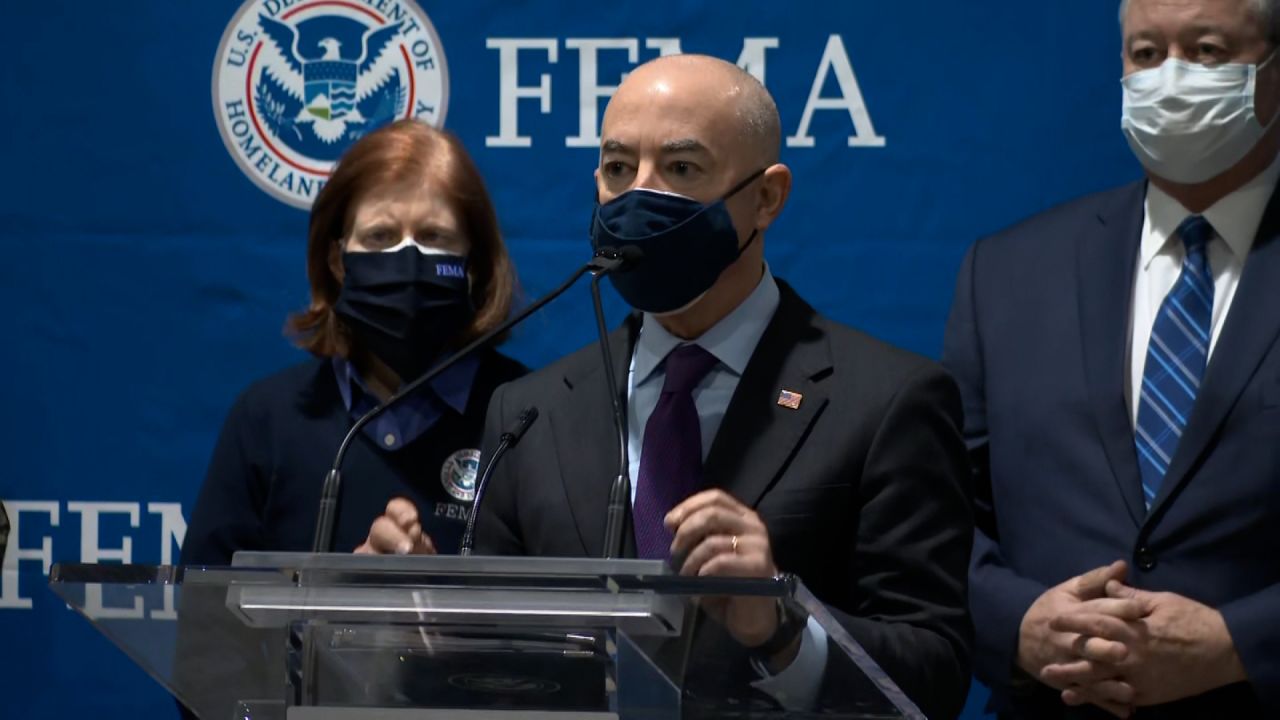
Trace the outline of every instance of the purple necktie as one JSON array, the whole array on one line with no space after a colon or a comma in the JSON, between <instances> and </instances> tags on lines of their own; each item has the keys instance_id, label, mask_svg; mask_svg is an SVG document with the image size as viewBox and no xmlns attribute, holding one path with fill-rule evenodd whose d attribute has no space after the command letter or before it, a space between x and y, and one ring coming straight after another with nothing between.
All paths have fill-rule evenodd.
<instances>
[{"instance_id":1,"label":"purple necktie","mask_svg":"<svg viewBox=\"0 0 1280 720\"><path fill-rule=\"evenodd\" d=\"M635 533L639 557L649 559L668 559L673 536L663 524L665 516L682 501L702 489L702 454L700 425L692 391L719 361L698 345L688 344L676 348L665 359L665 379L661 395L645 426L634 510Z\"/></svg>"}]
</instances>

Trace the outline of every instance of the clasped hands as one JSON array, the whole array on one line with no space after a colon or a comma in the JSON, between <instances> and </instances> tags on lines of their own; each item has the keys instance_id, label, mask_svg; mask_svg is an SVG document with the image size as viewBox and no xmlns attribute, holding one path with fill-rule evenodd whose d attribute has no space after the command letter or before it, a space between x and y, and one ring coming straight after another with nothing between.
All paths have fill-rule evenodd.
<instances>
[{"instance_id":1,"label":"clasped hands","mask_svg":"<svg viewBox=\"0 0 1280 720\"><path fill-rule=\"evenodd\" d=\"M1128 568L1122 560L1063 582L1040 595L1024 616L1020 627L1017 666L1042 682L1060 691L1063 702L1072 706L1093 704L1120 718L1130 717L1138 706L1155 705L1194 696L1247 678L1222 615L1215 609L1174 593L1141 591L1125 584Z\"/></svg>"}]
</instances>

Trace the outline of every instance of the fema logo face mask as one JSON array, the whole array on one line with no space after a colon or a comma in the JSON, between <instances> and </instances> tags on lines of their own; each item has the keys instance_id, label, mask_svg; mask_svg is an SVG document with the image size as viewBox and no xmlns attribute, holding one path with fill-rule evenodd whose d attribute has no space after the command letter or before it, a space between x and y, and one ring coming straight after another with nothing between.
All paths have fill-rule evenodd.
<instances>
[{"instance_id":1,"label":"fema logo face mask","mask_svg":"<svg viewBox=\"0 0 1280 720\"><path fill-rule=\"evenodd\" d=\"M345 252L342 256L345 273L334 311L343 319L359 346L377 356L407 382L423 374L439 355L472 321L474 314L464 256L428 250L409 240L387 251L375 252Z\"/></svg>"},{"instance_id":2,"label":"fema logo face mask","mask_svg":"<svg viewBox=\"0 0 1280 720\"><path fill-rule=\"evenodd\" d=\"M592 221L591 238L593 248L635 246L643 252L643 259L636 267L607 276L617 291L630 306L643 312L665 314L686 307L708 291L723 272L754 242L757 232L753 231L747 242L739 249L738 235L724 202L764 174L763 167L736 185L717 201L706 205L683 195L642 188L631 190L602 205L597 203Z\"/></svg>"}]
</instances>

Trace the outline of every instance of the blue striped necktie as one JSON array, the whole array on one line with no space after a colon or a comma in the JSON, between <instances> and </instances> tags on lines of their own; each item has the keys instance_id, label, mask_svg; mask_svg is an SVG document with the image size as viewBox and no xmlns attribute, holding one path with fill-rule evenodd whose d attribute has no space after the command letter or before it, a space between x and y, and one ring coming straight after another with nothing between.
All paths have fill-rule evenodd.
<instances>
[{"instance_id":1,"label":"blue striped necktie","mask_svg":"<svg viewBox=\"0 0 1280 720\"><path fill-rule=\"evenodd\" d=\"M1214 292L1214 283L1207 255L1207 245L1216 232L1202 216L1192 215L1178 227L1177 234L1185 245L1186 253L1178 280L1161 305L1153 326L1144 366L1135 439L1146 506L1150 508L1161 486L1182 435L1188 423L1206 368L1210 343Z\"/></svg>"}]
</instances>

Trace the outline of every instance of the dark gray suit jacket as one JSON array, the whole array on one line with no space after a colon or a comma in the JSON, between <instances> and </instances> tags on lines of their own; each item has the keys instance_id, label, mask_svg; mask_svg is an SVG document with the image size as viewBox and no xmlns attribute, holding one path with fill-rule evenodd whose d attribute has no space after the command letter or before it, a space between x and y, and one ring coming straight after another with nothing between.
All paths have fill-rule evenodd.
<instances>
[{"instance_id":1,"label":"dark gray suit jacket","mask_svg":"<svg viewBox=\"0 0 1280 720\"><path fill-rule=\"evenodd\" d=\"M724 489L761 514L769 529L775 560L781 570L796 574L836 613L845 628L931 718L955 717L963 705L969 683L971 630L965 602L965 569L971 544L972 520L964 484L968 469L961 433L960 403L954 382L935 364L821 317L782 281L780 304L742 376L704 465L708 485ZM491 455L501 434L525 407L536 406L542 415L517 447L496 468L476 521L478 553L599 557L602 551L609 489L617 467L615 431L598 346L592 345L534 374L497 389L487 415L482 467ZM625 383L640 316L634 316L610 337L618 382ZM798 410L781 407L776 401L783 388L804 395Z\"/></svg>"}]
</instances>

